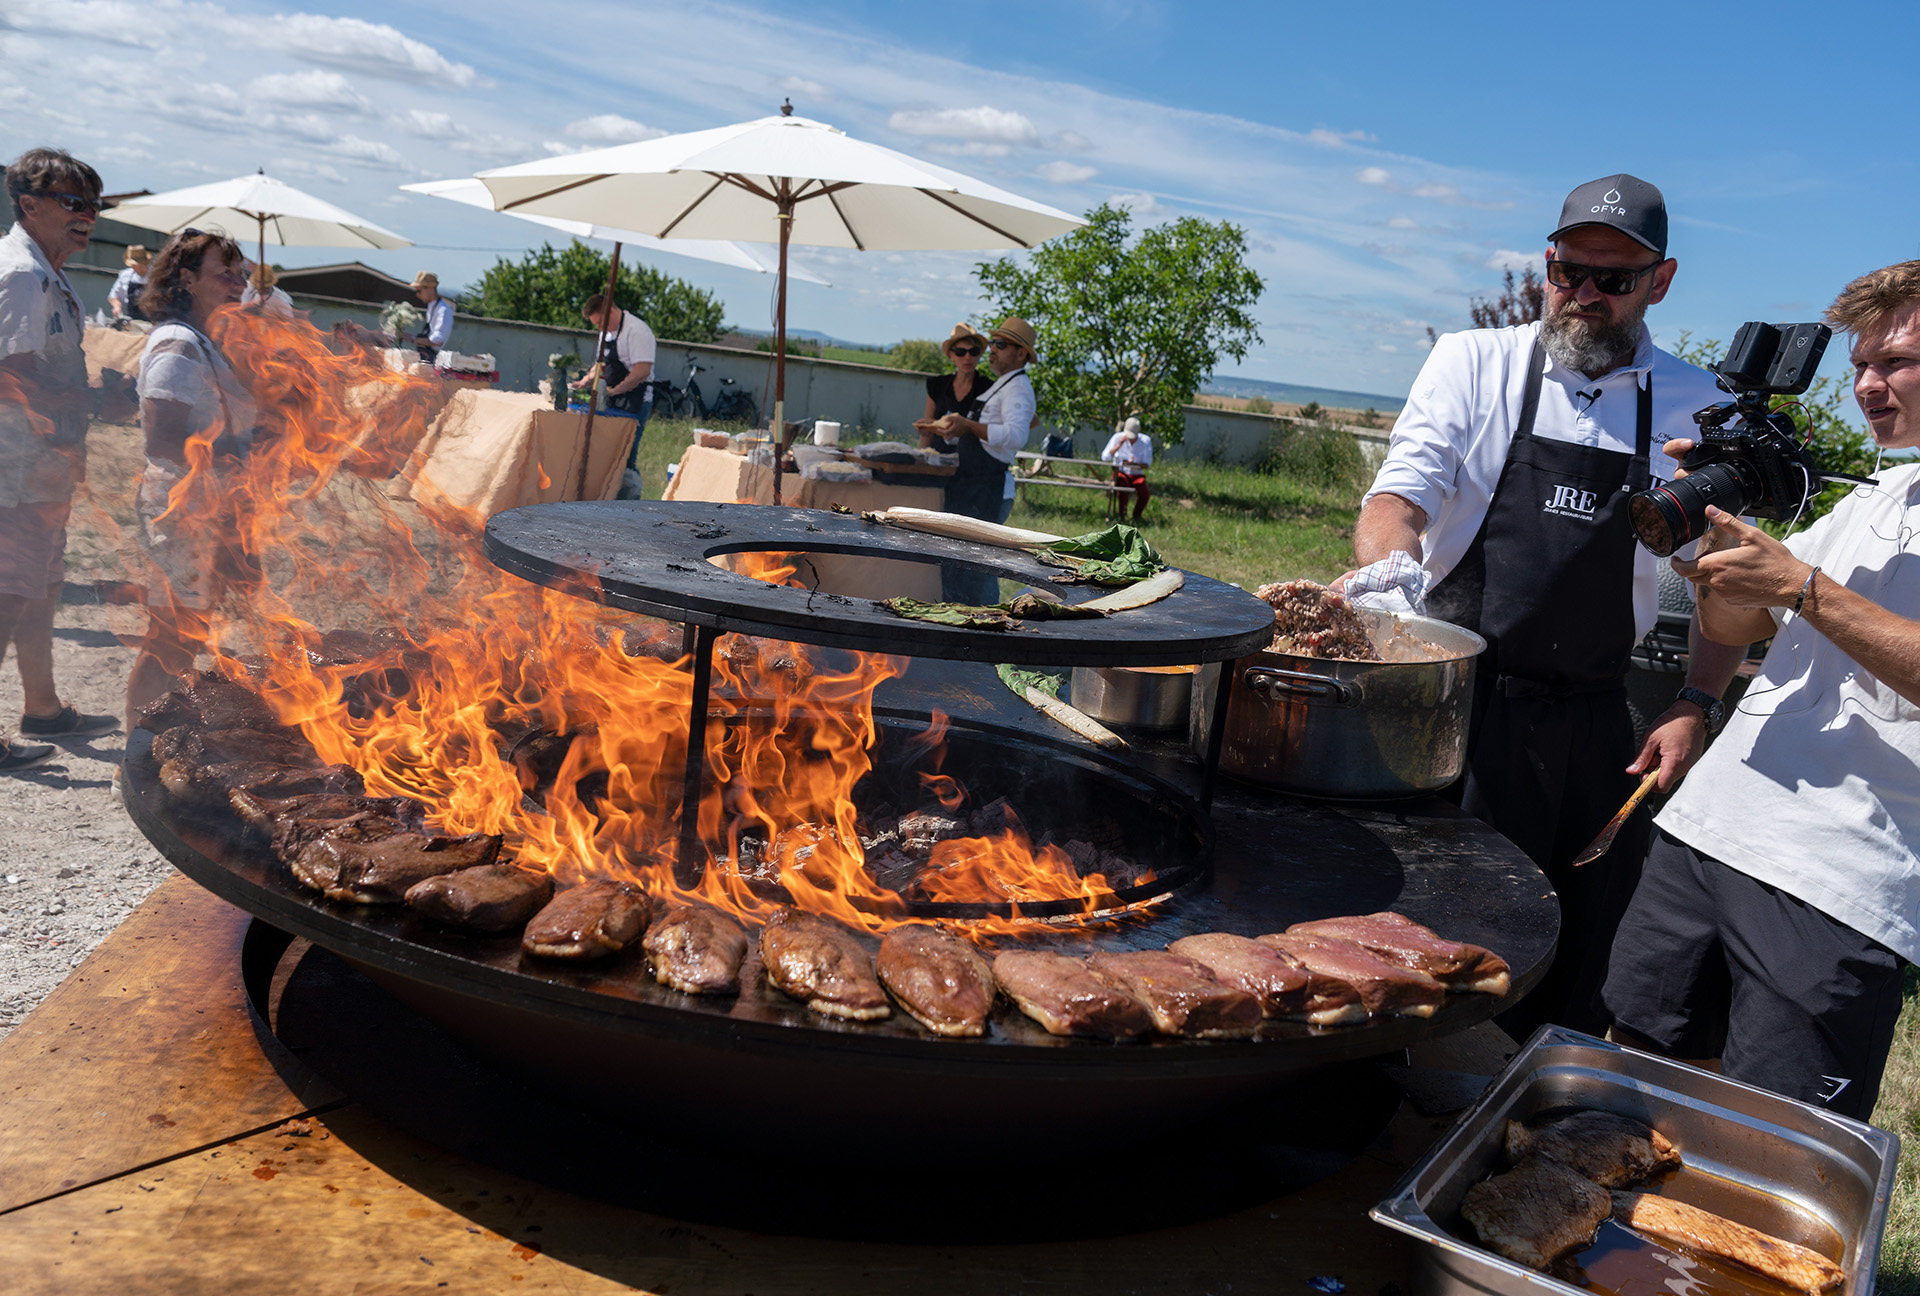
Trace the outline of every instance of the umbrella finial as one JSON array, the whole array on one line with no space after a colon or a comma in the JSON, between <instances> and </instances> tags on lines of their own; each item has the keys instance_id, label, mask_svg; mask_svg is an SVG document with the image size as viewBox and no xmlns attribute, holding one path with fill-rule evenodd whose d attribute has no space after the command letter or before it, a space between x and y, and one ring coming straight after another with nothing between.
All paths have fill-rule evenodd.
<instances>
[{"instance_id":1,"label":"umbrella finial","mask_svg":"<svg viewBox=\"0 0 1920 1296\"><path fill-rule=\"evenodd\" d=\"M783 97L783 102L780 110L781 116L786 117L792 116L794 110L789 98Z\"/></svg>"}]
</instances>

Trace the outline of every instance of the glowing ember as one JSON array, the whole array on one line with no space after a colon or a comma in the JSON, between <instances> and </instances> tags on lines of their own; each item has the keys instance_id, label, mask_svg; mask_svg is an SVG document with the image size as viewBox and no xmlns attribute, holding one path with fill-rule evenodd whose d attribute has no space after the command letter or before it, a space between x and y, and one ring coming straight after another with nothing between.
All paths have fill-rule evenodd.
<instances>
[{"instance_id":1,"label":"glowing ember","mask_svg":"<svg viewBox=\"0 0 1920 1296\"><path fill-rule=\"evenodd\" d=\"M258 396L268 423L246 463L216 471L204 437L189 447L189 472L170 503L243 566L257 559L266 578L231 590L210 620L217 668L258 688L283 720L300 727L324 759L359 770L371 795L405 795L426 802L444 830L504 834L507 854L569 883L605 876L638 882L664 902L699 898L760 919L784 901L873 930L905 917L904 884L924 899L984 903L1077 901L1092 913L1142 877L1108 878L1100 865L1127 861L1083 842L1036 848L1010 807L990 832L940 836L912 871L869 866L853 789L873 768L875 687L903 672L906 660L725 636L716 651L698 837L719 860L690 891L674 882L692 681L679 656L680 631L503 575L480 552L484 519L433 503L389 498L386 480L407 459L441 398L438 381L393 373L359 354L339 356L316 329L229 310L215 321L221 343ZM918 741L925 803L956 813L970 801L966 787L939 767L945 728L939 717ZM731 554L732 570L778 584L793 579L793 554ZM540 480L571 480L575 467L541 465Z\"/></svg>"}]
</instances>

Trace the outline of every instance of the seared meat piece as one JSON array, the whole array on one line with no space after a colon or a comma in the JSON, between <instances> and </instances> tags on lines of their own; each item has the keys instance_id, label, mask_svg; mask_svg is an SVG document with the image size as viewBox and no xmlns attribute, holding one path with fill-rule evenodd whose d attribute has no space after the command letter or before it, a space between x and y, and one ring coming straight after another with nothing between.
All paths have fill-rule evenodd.
<instances>
[{"instance_id":1,"label":"seared meat piece","mask_svg":"<svg viewBox=\"0 0 1920 1296\"><path fill-rule=\"evenodd\" d=\"M364 904L400 903L409 889L426 878L494 862L503 841L498 835L477 834L450 837L411 832L368 838L368 822L358 819L307 844L288 863L298 880L323 892L328 898Z\"/></svg>"},{"instance_id":2,"label":"seared meat piece","mask_svg":"<svg viewBox=\"0 0 1920 1296\"><path fill-rule=\"evenodd\" d=\"M368 813L385 815L405 824L410 831L423 828L427 809L424 803L403 797L376 797L339 793L327 793L287 797L264 796L251 788L241 788L229 793L229 805L249 827L270 838L283 821L337 821Z\"/></svg>"},{"instance_id":3,"label":"seared meat piece","mask_svg":"<svg viewBox=\"0 0 1920 1296\"><path fill-rule=\"evenodd\" d=\"M1812 1294L1831 1291L1845 1282L1845 1269L1819 1253L1679 1201L1650 1194L1616 1192L1612 1194L1612 1217L1619 1223L1645 1235L1745 1267L1789 1287Z\"/></svg>"},{"instance_id":4,"label":"seared meat piece","mask_svg":"<svg viewBox=\"0 0 1920 1296\"><path fill-rule=\"evenodd\" d=\"M1505 995L1511 984L1509 965L1499 956L1482 947L1448 940L1406 917L1390 911L1355 917L1341 917L1293 925L1288 932L1352 940L1386 961L1431 975L1453 992L1474 992Z\"/></svg>"},{"instance_id":5,"label":"seared meat piece","mask_svg":"<svg viewBox=\"0 0 1920 1296\"><path fill-rule=\"evenodd\" d=\"M263 797L278 798L329 793L363 794L364 786L359 773L345 766L295 767L265 762L247 761L210 765L175 759L161 765L158 778L167 792L185 806L207 808L230 808L231 793L241 789Z\"/></svg>"},{"instance_id":6,"label":"seared meat piece","mask_svg":"<svg viewBox=\"0 0 1920 1296\"><path fill-rule=\"evenodd\" d=\"M1179 939L1169 946L1170 951L1205 966L1222 984L1254 996L1265 1016L1306 1021L1319 1026L1364 1021L1368 1014L1352 986L1331 978L1316 978L1303 967L1253 939L1226 933L1208 933Z\"/></svg>"},{"instance_id":7,"label":"seared meat piece","mask_svg":"<svg viewBox=\"0 0 1920 1296\"><path fill-rule=\"evenodd\" d=\"M1368 1012L1426 1017L1433 1014L1445 997L1445 986L1425 974L1389 963L1350 941L1288 932L1260 936L1257 941L1300 963L1312 973L1342 981L1356 990Z\"/></svg>"},{"instance_id":8,"label":"seared meat piece","mask_svg":"<svg viewBox=\"0 0 1920 1296\"><path fill-rule=\"evenodd\" d=\"M251 761L298 767L314 767L323 763L311 744L297 731L278 729L260 730L244 729L204 731L183 725L168 730L157 737L152 744L153 759L162 764L176 759L206 765Z\"/></svg>"},{"instance_id":9,"label":"seared meat piece","mask_svg":"<svg viewBox=\"0 0 1920 1296\"><path fill-rule=\"evenodd\" d=\"M867 953L850 930L834 922L785 907L776 913L760 931L760 949L769 982L781 991L804 1002L810 1010L822 1015L864 1021L881 1019L890 1015L887 997L872 972Z\"/></svg>"},{"instance_id":10,"label":"seared meat piece","mask_svg":"<svg viewBox=\"0 0 1920 1296\"><path fill-rule=\"evenodd\" d=\"M271 848L276 857L291 866L308 845L329 835L350 835L357 841L376 842L401 834L426 832L424 825L412 819L377 811L359 811L336 818L324 818L317 815L283 816L274 823L269 839Z\"/></svg>"},{"instance_id":11,"label":"seared meat piece","mask_svg":"<svg viewBox=\"0 0 1920 1296\"><path fill-rule=\"evenodd\" d=\"M1027 1015L1055 1036L1087 1036L1117 1040L1138 1038L1152 1029L1153 1019L1146 1007L1128 994L1095 974L1085 960L1047 952L1013 950L998 954L991 965L997 985Z\"/></svg>"},{"instance_id":12,"label":"seared meat piece","mask_svg":"<svg viewBox=\"0 0 1920 1296\"><path fill-rule=\"evenodd\" d=\"M1506 1150L1509 1162L1517 1163L1532 1155L1544 1155L1603 1187L1619 1188L1643 1182L1655 1173L1681 1165L1681 1157L1668 1138L1640 1121L1602 1111L1580 1111L1535 1129L1515 1120L1506 1123Z\"/></svg>"},{"instance_id":13,"label":"seared meat piece","mask_svg":"<svg viewBox=\"0 0 1920 1296\"><path fill-rule=\"evenodd\" d=\"M202 730L248 729L267 730L279 727L277 718L262 697L251 689L216 672L206 671L183 677L179 687L150 703L139 712L136 725L158 734L182 725Z\"/></svg>"},{"instance_id":14,"label":"seared meat piece","mask_svg":"<svg viewBox=\"0 0 1920 1296\"><path fill-rule=\"evenodd\" d=\"M679 991L692 994L738 994L739 972L748 948L747 934L740 924L728 915L704 905L680 905L667 912L647 931L643 944L649 966L657 981Z\"/></svg>"},{"instance_id":15,"label":"seared meat piece","mask_svg":"<svg viewBox=\"0 0 1920 1296\"><path fill-rule=\"evenodd\" d=\"M619 952L645 932L651 909L646 893L630 883L600 879L559 892L528 924L522 938L522 950L539 957L588 960Z\"/></svg>"},{"instance_id":16,"label":"seared meat piece","mask_svg":"<svg viewBox=\"0 0 1920 1296\"><path fill-rule=\"evenodd\" d=\"M1535 1157L1506 1172L1471 1186L1462 1199L1461 1214L1475 1229L1482 1244L1508 1258L1542 1271L1557 1257L1588 1243L1613 1207L1608 1192L1556 1162Z\"/></svg>"},{"instance_id":17,"label":"seared meat piece","mask_svg":"<svg viewBox=\"0 0 1920 1296\"><path fill-rule=\"evenodd\" d=\"M996 995L991 967L970 941L937 927L915 924L893 928L883 937L876 962L880 979L907 1013L936 1034L947 1036L980 1036Z\"/></svg>"},{"instance_id":18,"label":"seared meat piece","mask_svg":"<svg viewBox=\"0 0 1920 1296\"><path fill-rule=\"evenodd\" d=\"M439 923L494 934L523 926L551 900L554 887L550 874L509 864L490 863L427 878L406 889L405 902L418 913Z\"/></svg>"},{"instance_id":19,"label":"seared meat piece","mask_svg":"<svg viewBox=\"0 0 1920 1296\"><path fill-rule=\"evenodd\" d=\"M1141 1002L1151 1015L1156 1029L1165 1034L1195 1038L1248 1038L1261 1021L1261 1005L1251 994L1221 984L1203 964L1167 951L1102 952L1093 953L1088 962L1094 973Z\"/></svg>"}]
</instances>

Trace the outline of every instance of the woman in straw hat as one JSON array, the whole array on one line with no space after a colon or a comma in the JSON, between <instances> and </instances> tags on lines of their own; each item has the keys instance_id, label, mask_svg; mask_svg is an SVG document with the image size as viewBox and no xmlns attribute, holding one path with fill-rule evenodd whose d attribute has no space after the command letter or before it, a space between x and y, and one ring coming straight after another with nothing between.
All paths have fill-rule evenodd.
<instances>
[{"instance_id":1,"label":"woman in straw hat","mask_svg":"<svg viewBox=\"0 0 1920 1296\"><path fill-rule=\"evenodd\" d=\"M138 299L146 284L146 273L151 263L151 253L144 245L135 244L127 246L123 255L124 268L116 277L108 295L109 308L115 322L146 320Z\"/></svg>"},{"instance_id":2,"label":"woman in straw hat","mask_svg":"<svg viewBox=\"0 0 1920 1296\"><path fill-rule=\"evenodd\" d=\"M949 512L994 522L1004 522L1011 512L1016 492L1010 467L1027 443L1036 409L1035 394L1026 370L1034 358L1035 333L1028 321L1010 316L990 331L989 354L994 380L982 395L977 416L949 412L915 427L958 443L959 465L947 488L946 505ZM999 602L998 581L992 574L942 567L942 591L945 601L988 606Z\"/></svg>"}]
</instances>

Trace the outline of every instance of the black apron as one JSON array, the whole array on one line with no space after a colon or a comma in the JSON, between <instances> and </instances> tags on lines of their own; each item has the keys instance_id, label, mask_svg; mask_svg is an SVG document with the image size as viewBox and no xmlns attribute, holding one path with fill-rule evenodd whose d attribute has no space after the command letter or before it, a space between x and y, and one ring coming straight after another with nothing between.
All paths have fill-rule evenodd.
<instances>
[{"instance_id":1,"label":"black apron","mask_svg":"<svg viewBox=\"0 0 1920 1296\"><path fill-rule=\"evenodd\" d=\"M957 443L958 465L946 488L946 512L991 521L998 521L1001 506L1005 498L1006 476L1010 465L988 453L981 439L966 433L952 438ZM981 413L987 400L1002 385L1024 371L1024 367L999 377L981 397Z\"/></svg>"},{"instance_id":2,"label":"black apron","mask_svg":"<svg viewBox=\"0 0 1920 1296\"><path fill-rule=\"evenodd\" d=\"M1428 614L1477 631L1489 645L1477 662L1466 774L1456 788L1463 808L1494 826L1546 872L1562 901L1562 928L1554 966L1535 992L1503 1017L1502 1025L1521 1040L1543 1020L1597 1032L1609 1024L1598 1001L1608 951L1644 859L1648 816L1636 815L1603 860L1576 870L1569 863L1623 804L1635 781L1623 771L1637 752L1624 687L1634 636L1635 537L1627 507L1632 494L1649 486L1652 421L1651 375L1639 391L1633 454L1536 437L1533 432L1543 381L1545 347L1537 337L1530 355L1519 423L1482 525L1462 559L1425 600Z\"/></svg>"},{"instance_id":3,"label":"black apron","mask_svg":"<svg viewBox=\"0 0 1920 1296\"><path fill-rule=\"evenodd\" d=\"M639 417L652 395L652 382L642 382L628 392L612 394L611 389L626 380L632 370L618 356L618 334L620 330L615 330L613 337L603 337L601 352L602 374L609 393L606 398L606 406ZM624 314L621 323L626 323Z\"/></svg>"}]
</instances>

